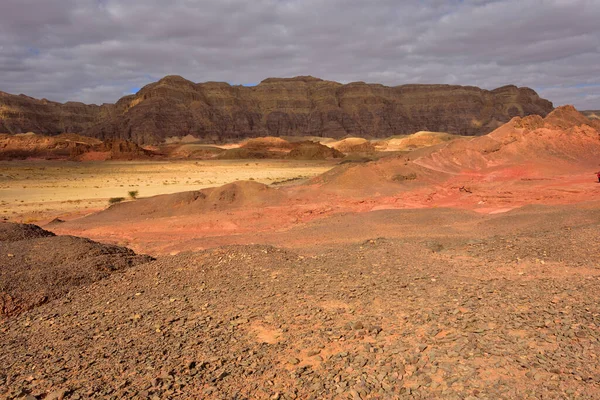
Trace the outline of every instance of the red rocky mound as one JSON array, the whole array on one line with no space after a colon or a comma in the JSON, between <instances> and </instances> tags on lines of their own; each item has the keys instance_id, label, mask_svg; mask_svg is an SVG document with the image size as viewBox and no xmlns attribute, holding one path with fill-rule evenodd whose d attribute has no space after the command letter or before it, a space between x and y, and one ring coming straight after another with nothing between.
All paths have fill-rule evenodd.
<instances>
[{"instance_id":1,"label":"red rocky mound","mask_svg":"<svg viewBox=\"0 0 600 400\"><path fill-rule=\"evenodd\" d=\"M336 149L328 147L320 143L309 141L300 142L294 143L294 147L288 154L286 158L300 160L320 160L336 158L343 158L344 154Z\"/></svg>"},{"instance_id":2,"label":"red rocky mound","mask_svg":"<svg viewBox=\"0 0 600 400\"><path fill-rule=\"evenodd\" d=\"M488 135L467 139L453 141L423 149L415 150L410 154L363 165L339 167L320 177L315 178L314 182L320 183L331 189L347 189L363 187L378 188L393 182L434 184L459 177L480 177L485 181L551 177L568 172L593 172L598 167L600 150L600 123L589 119L569 105L556 109L545 118L533 116L523 118L517 117Z\"/></svg>"},{"instance_id":3,"label":"red rocky mound","mask_svg":"<svg viewBox=\"0 0 600 400\"><path fill-rule=\"evenodd\" d=\"M0 135L0 159L10 160L15 159L38 159L87 161L88 160L122 160L145 159L151 157L154 153L144 149L131 141L116 139L103 142L97 139L73 134L62 134L55 136L44 136L30 133L19 135Z\"/></svg>"},{"instance_id":4,"label":"red rocky mound","mask_svg":"<svg viewBox=\"0 0 600 400\"><path fill-rule=\"evenodd\" d=\"M284 139L275 137L263 137L257 138L250 139L244 142L240 147L252 150L270 150L274 151L279 150L290 150L294 147L291 143Z\"/></svg>"},{"instance_id":5,"label":"red rocky mound","mask_svg":"<svg viewBox=\"0 0 600 400\"><path fill-rule=\"evenodd\" d=\"M73 158L81 161L102 160L133 160L150 158L154 153L148 150L142 148L136 144L130 141L117 139L110 139L112 140L107 140L89 149L83 149L79 154L73 155Z\"/></svg>"},{"instance_id":6,"label":"red rocky mound","mask_svg":"<svg viewBox=\"0 0 600 400\"><path fill-rule=\"evenodd\" d=\"M10 160L13 159L28 159L32 158L43 159L72 159L86 152L92 151L94 147L102 143L101 141L96 139L73 134L63 134L55 136L46 136L34 134L11 135L3 134L0 137L0 159Z\"/></svg>"},{"instance_id":7,"label":"red rocky mound","mask_svg":"<svg viewBox=\"0 0 600 400\"><path fill-rule=\"evenodd\" d=\"M493 173L514 166L527 170L522 173L529 175L555 174L565 172L564 168L583 171L598 165L600 150L600 122L590 120L570 106L564 106L556 109L545 118L534 116L516 118L488 135L468 141L455 141L425 157L414 160L417 165L451 174L462 173Z\"/></svg>"},{"instance_id":8,"label":"red rocky mound","mask_svg":"<svg viewBox=\"0 0 600 400\"><path fill-rule=\"evenodd\" d=\"M340 141L328 144L330 147L335 149L343 153L349 154L356 153L371 153L375 152L375 146L371 142L366 139L360 138L347 138Z\"/></svg>"}]
</instances>

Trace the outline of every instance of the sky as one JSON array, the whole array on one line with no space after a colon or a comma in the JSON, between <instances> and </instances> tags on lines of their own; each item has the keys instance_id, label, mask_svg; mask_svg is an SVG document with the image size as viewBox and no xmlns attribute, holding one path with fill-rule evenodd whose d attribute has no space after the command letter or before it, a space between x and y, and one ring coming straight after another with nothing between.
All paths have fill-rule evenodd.
<instances>
[{"instance_id":1,"label":"sky","mask_svg":"<svg viewBox=\"0 0 600 400\"><path fill-rule=\"evenodd\" d=\"M340 82L362 81L393 86L411 83L438 83L470 85L491 89L508 84L531 87L556 105L573 104L579 109L600 109L600 0L170 0L0 0L0 91L65 102L69 100L93 103L116 102L119 98L167 75L180 75L195 82L220 81L236 84L253 85L268 77L287 77L309 75Z\"/></svg>"}]
</instances>

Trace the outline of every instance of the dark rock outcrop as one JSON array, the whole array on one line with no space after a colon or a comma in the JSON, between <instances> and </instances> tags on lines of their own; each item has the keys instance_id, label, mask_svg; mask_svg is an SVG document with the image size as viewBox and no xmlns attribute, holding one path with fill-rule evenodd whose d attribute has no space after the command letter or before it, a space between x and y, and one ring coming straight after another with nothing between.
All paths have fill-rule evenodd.
<instances>
[{"instance_id":1,"label":"dark rock outcrop","mask_svg":"<svg viewBox=\"0 0 600 400\"><path fill-rule=\"evenodd\" d=\"M16 95L0 92L0 133L23 133L32 132L40 134L53 135L64 133L80 133L110 117L115 105L105 104L101 106L84 104L77 102L58 103L43 99L39 100L25 95Z\"/></svg>"},{"instance_id":2,"label":"dark rock outcrop","mask_svg":"<svg viewBox=\"0 0 600 400\"><path fill-rule=\"evenodd\" d=\"M143 255L138 255L128 248L102 244L83 238L71 236L58 236L37 226L2 222L0 226L0 320L16 315L50 301L61 297L77 287L90 284L132 266L149 262L153 258Z\"/></svg>"},{"instance_id":3,"label":"dark rock outcrop","mask_svg":"<svg viewBox=\"0 0 600 400\"><path fill-rule=\"evenodd\" d=\"M24 114L10 113L0 114L0 128L12 132L30 130L47 133L58 132L61 127L101 139L127 139L139 144L156 144L168 137L180 137L188 135L215 142L261 136L325 136L339 138L347 135L362 137L384 137L400 134L408 134L423 130L447 132L464 135L475 135L488 133L515 116L537 115L546 116L553 108L552 103L540 98L532 89L507 86L490 91L470 86L433 85L407 85L391 87L360 82L345 84L308 77L284 78L268 78L255 87L232 86L226 83L210 82L196 84L178 76L167 76L159 81L145 86L137 94L124 97L114 105L92 106L80 105L74 122L69 122L68 117L74 106L69 103L62 105L53 103L42 111L30 111L31 105L45 102L27 98L27 104L21 99L19 105L27 110ZM61 118L51 118L53 106ZM47 116L48 125L42 124Z\"/></svg>"}]
</instances>

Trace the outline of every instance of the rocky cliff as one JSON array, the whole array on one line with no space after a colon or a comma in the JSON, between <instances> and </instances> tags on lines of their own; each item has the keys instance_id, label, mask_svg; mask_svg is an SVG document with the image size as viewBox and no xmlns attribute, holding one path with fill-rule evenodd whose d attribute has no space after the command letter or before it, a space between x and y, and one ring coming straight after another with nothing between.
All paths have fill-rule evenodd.
<instances>
[{"instance_id":1,"label":"rocky cliff","mask_svg":"<svg viewBox=\"0 0 600 400\"><path fill-rule=\"evenodd\" d=\"M101 106L84 104L76 102L58 103L43 99L39 100L25 95L16 95L0 92L0 133L23 133L32 132L42 134L54 135L62 133L81 133L106 119L110 118L115 105L107 104Z\"/></svg>"},{"instance_id":2,"label":"rocky cliff","mask_svg":"<svg viewBox=\"0 0 600 400\"><path fill-rule=\"evenodd\" d=\"M63 105L17 96L11 97L13 111L1 111L0 130L11 132L29 130L45 133L54 133L66 129L102 139L118 138L130 140L140 144L156 144L169 137L193 136L209 141L222 141L247 137L270 136L323 136L339 138L347 135L363 137L384 137L421 131L439 131L465 135L475 135L488 133L513 117L537 114L544 116L553 109L552 103L540 98L532 89L507 86L490 91L468 86L434 85L407 85L391 87L360 82L345 84L308 77L284 78L268 78L255 87L233 86L226 83L209 82L197 84L178 76L167 76L159 81L145 86L137 94L124 97L114 105L95 106L67 103ZM0 107L5 107L5 97L0 97ZM14 97L19 99L21 106L15 107Z\"/></svg>"}]
</instances>

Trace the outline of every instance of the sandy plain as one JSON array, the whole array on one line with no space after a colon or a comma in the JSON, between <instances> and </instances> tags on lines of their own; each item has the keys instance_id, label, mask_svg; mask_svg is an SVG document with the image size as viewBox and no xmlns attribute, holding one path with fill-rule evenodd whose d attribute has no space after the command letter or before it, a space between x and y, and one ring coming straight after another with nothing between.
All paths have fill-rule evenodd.
<instances>
[{"instance_id":1,"label":"sandy plain","mask_svg":"<svg viewBox=\"0 0 600 400\"><path fill-rule=\"evenodd\" d=\"M195 190L242 180L249 180L267 184L278 184L312 177L327 171L340 161L253 160L164 161L129 161L83 162L29 160L0 162L0 218L16 222L43 223L57 217L66 218L104 209L108 206L108 199L114 197L128 197L128 191L138 191L141 197Z\"/></svg>"}]
</instances>

